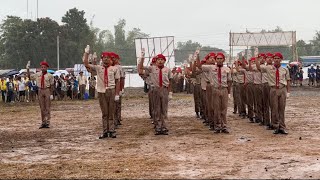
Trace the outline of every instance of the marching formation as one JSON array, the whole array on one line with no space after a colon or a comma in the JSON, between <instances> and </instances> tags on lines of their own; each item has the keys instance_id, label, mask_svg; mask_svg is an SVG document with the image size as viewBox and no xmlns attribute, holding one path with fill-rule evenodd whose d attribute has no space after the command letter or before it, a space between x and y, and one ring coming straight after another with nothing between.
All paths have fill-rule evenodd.
<instances>
[{"instance_id":1,"label":"marching formation","mask_svg":"<svg viewBox=\"0 0 320 180\"><path fill-rule=\"evenodd\" d=\"M274 130L274 134L287 134L285 122L285 112L286 100L290 95L290 74L288 69L280 66L283 59L282 53L261 53L247 61L242 56L241 60L237 60L230 66L225 63L226 58L224 54L220 52L216 53L212 52L208 54L200 61L200 49L197 49L194 54L189 56L189 67L185 66L183 71L179 68L171 69L165 66L166 57L160 53L153 58L148 66L144 66L145 55L144 48L141 52L141 57L137 67L140 77L144 80L148 87L149 109L149 113L152 125L154 124L155 135L168 135L169 130L167 126L168 116L168 106L169 102L172 98L173 92L182 92L184 88L184 81L187 93L193 93L194 99L194 105L196 118L202 119L204 124L215 133L230 133L230 127L228 126L227 115L228 102L231 97L231 91L233 95L233 114L239 114L240 118L247 119L251 123L257 123L269 130ZM116 138L116 130L121 124L121 98L124 93L124 86L125 74L120 62L120 56L113 52L102 52L101 57L101 61L97 64L97 54L89 54L90 50L89 44L85 49L83 57L83 63L92 76L97 76L97 81L96 88L102 115L102 134L98 139L111 138ZM50 65L46 62L40 62L41 72L31 75L29 72L30 62L27 63L27 74L30 80L36 81L39 85L38 92L42 123L40 128L49 128L51 116L50 109L50 104L53 92L54 78L47 70ZM85 93L85 85L79 89Z\"/></svg>"}]
</instances>

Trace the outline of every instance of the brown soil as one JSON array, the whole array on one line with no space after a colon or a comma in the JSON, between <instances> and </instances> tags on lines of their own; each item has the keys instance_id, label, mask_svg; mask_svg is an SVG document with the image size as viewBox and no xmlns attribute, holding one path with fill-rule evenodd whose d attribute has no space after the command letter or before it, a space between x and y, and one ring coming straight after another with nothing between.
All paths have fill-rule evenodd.
<instances>
[{"instance_id":1,"label":"brown soil","mask_svg":"<svg viewBox=\"0 0 320 180\"><path fill-rule=\"evenodd\" d=\"M320 120L319 115L320 97L318 88L300 88L293 88L290 99L287 100L286 119L289 135L276 135L256 124L252 124L236 115L232 114L232 101L230 102L227 116L231 134L214 134L199 120L194 117L193 99L191 95L183 94L174 94L174 98L169 104L168 136L154 136L153 126L148 118L148 111L147 96L139 89L128 89L123 104L123 124L117 131L117 138L100 140L98 138L102 130L100 108L97 100L52 102L52 117L50 129L38 129L40 122L39 108L37 103L18 103L7 105L1 103L0 108L0 178L7 178L127 178L131 179L142 178L207 178L304 178L320 179Z\"/></svg>"}]
</instances>

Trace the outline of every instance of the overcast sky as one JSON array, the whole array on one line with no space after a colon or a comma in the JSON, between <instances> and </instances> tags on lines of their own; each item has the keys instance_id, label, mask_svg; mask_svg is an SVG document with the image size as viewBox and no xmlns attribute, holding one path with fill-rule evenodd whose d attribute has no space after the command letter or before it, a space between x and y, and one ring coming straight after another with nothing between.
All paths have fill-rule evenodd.
<instances>
[{"instance_id":1,"label":"overcast sky","mask_svg":"<svg viewBox=\"0 0 320 180\"><path fill-rule=\"evenodd\" d=\"M263 29L271 30L278 26L287 31L297 31L297 40L301 39L308 41L312 39L315 34L316 30L320 31L320 0L192 0L91 0L39 0L39 17L50 17L61 24L61 17L70 9L75 7L86 12L86 18L90 21L94 15L93 21L95 26L101 29L109 29L113 31L113 27L121 17L127 21L126 31L138 26L144 32L154 36L167 36L171 35L175 36L175 41L186 41L190 39L198 42L204 45L208 45L228 50L229 32L243 32L247 29L250 31L259 31ZM0 13L0 19L4 19L6 15L14 15L23 18L36 18L36 0L29 0L29 13L27 16L27 0L1 0Z\"/></svg>"}]
</instances>

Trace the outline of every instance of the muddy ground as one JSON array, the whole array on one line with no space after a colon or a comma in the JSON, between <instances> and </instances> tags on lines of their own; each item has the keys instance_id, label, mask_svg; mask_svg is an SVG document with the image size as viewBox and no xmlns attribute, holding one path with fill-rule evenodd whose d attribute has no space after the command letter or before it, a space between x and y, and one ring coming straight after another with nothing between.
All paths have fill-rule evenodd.
<instances>
[{"instance_id":1,"label":"muddy ground","mask_svg":"<svg viewBox=\"0 0 320 180\"><path fill-rule=\"evenodd\" d=\"M290 98L287 102L286 119L289 135L276 135L260 126L241 119L236 115L232 114L232 101L230 101L227 116L231 134L214 134L199 120L194 117L193 99L191 95L183 94L175 94L173 99L169 104L169 117L168 126L170 131L168 136L154 136L153 127L148 116L147 96L139 89L127 89L125 98L123 102L123 124L117 131L117 138L100 140L98 138L102 130L101 125L101 114L97 100L56 102L52 102L52 123L50 129L38 129L40 122L40 111L37 103L25 103L5 105L0 102L0 178L123 178L166 178L279 178L287 178L320 179L320 88L310 88L294 88Z\"/></svg>"}]
</instances>

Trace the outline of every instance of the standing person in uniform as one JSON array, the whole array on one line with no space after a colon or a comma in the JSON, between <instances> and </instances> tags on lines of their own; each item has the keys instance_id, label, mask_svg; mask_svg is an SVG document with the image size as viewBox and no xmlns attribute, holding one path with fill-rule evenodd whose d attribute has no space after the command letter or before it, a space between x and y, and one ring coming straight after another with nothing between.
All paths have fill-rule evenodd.
<instances>
[{"instance_id":1,"label":"standing person in uniform","mask_svg":"<svg viewBox=\"0 0 320 180\"><path fill-rule=\"evenodd\" d=\"M229 133L229 131L227 127L227 122L226 118L228 103L228 98L230 98L231 84L231 73L229 68L223 66L224 60L225 62L225 57L223 53L217 53L216 56L215 60L217 65L202 65L201 69L204 71L211 71L213 75L212 77L213 79L212 96L214 97L213 101L214 113L214 119L215 123L214 128L215 128L214 133ZM197 58L198 63L199 62L199 58Z\"/></svg>"},{"instance_id":2,"label":"standing person in uniform","mask_svg":"<svg viewBox=\"0 0 320 180\"><path fill-rule=\"evenodd\" d=\"M257 62L255 57L252 62L251 60L249 66L249 67L252 72L253 70L254 82L254 93L253 93L255 101L255 110L256 114L255 117L255 121L260 123L260 125L264 125L267 126L268 124L267 119L266 121L263 117L263 92L262 77L262 73L256 68L256 64ZM259 58L260 64L264 64L265 62L265 54L261 53L259 53L257 58Z\"/></svg>"},{"instance_id":3,"label":"standing person in uniform","mask_svg":"<svg viewBox=\"0 0 320 180\"><path fill-rule=\"evenodd\" d=\"M254 107L256 110L256 106L254 106L255 102L254 94L255 90L254 81L254 74L250 69L249 67L245 67L247 68L243 70L245 71L243 72L246 78L247 83L245 91L246 95L246 99L248 110L248 117L251 123L252 122L253 124L254 120L253 119L255 115L254 111ZM252 63L252 61L255 61L255 58L251 58L249 61L249 63ZM257 117L255 122L260 122L258 118Z\"/></svg>"},{"instance_id":4,"label":"standing person in uniform","mask_svg":"<svg viewBox=\"0 0 320 180\"><path fill-rule=\"evenodd\" d=\"M197 67L200 65L196 64L201 62L194 61L194 63L192 65L192 76L190 77L194 78L194 90L193 92L194 98L195 109L196 117L200 119L203 114L203 110L201 108L202 105L201 104L201 72L199 68ZM198 51L197 49L196 53Z\"/></svg>"},{"instance_id":5,"label":"standing person in uniform","mask_svg":"<svg viewBox=\"0 0 320 180\"><path fill-rule=\"evenodd\" d=\"M170 81L172 81L172 73L169 68L165 67L164 64L166 60L165 56L161 55L163 54L158 54L156 57L156 66L153 66L143 67L145 53L143 49L141 55L141 59L138 65L138 70L140 75L143 75L148 72L151 77L152 84L154 85L153 91L154 109L155 131L155 135L168 135L168 130L166 124L166 122L168 119L167 113L168 109L168 101L172 99L172 92L171 88Z\"/></svg>"},{"instance_id":6,"label":"standing person in uniform","mask_svg":"<svg viewBox=\"0 0 320 180\"><path fill-rule=\"evenodd\" d=\"M83 71L80 71L79 75L77 79L80 93L80 97L79 99L83 100L85 95L86 88L87 82L87 78L83 75Z\"/></svg>"},{"instance_id":7,"label":"standing person in uniform","mask_svg":"<svg viewBox=\"0 0 320 180\"><path fill-rule=\"evenodd\" d=\"M120 94L119 101L116 101L115 104L115 127L121 125L121 113L122 97L124 92L124 88L125 74L123 69L121 65L120 64L120 56L118 54L114 53L112 53L111 56L113 59L113 66L117 68L118 68L120 75Z\"/></svg>"},{"instance_id":8,"label":"standing person in uniform","mask_svg":"<svg viewBox=\"0 0 320 180\"><path fill-rule=\"evenodd\" d=\"M205 102L206 120L205 120L209 126L209 130L214 130L215 123L214 118L214 103L213 105L214 98L212 93L213 89L213 71L202 71L203 75L203 76L201 79L201 83L202 89L205 89L203 97L203 102ZM200 63L198 68L201 69L202 69L202 64L205 65L211 65L215 66L215 60L216 56L215 53L211 52L205 56L204 63Z\"/></svg>"},{"instance_id":9,"label":"standing person in uniform","mask_svg":"<svg viewBox=\"0 0 320 180\"><path fill-rule=\"evenodd\" d=\"M111 57L111 53L107 52L103 52L101 56L102 60L102 65L89 64L88 58L90 49L89 44L85 49L84 57L83 58L85 67L89 68L93 71L97 72L97 89L99 100L99 102L102 114L103 134L98 139L103 139L109 137L116 138L116 133L114 124L114 115L115 101L119 101L120 83L120 73L118 68L112 66L113 62L113 58Z\"/></svg>"},{"instance_id":10,"label":"standing person in uniform","mask_svg":"<svg viewBox=\"0 0 320 180\"><path fill-rule=\"evenodd\" d=\"M236 63L236 67L239 84L239 93L240 97L239 112L239 116L243 118L243 119L247 116L246 109L247 98L246 97L246 91L247 81L246 74L244 73L246 69L246 61L243 57L241 64L241 66L238 66L240 65Z\"/></svg>"},{"instance_id":11,"label":"standing person in uniform","mask_svg":"<svg viewBox=\"0 0 320 180\"><path fill-rule=\"evenodd\" d=\"M91 99L95 99L95 92L96 82L96 78L95 77L91 75L91 77L89 77L89 98Z\"/></svg>"},{"instance_id":12,"label":"standing person in uniform","mask_svg":"<svg viewBox=\"0 0 320 180\"><path fill-rule=\"evenodd\" d=\"M273 130L274 128L272 127L273 121L271 117L270 119L270 111L271 107L270 100L270 87L268 83L270 78L267 72L261 70L262 74L263 93L262 98L262 113L264 124L265 122L267 126L267 130ZM260 67L272 67L273 65L273 54L271 53L266 53L265 56L266 58L265 63L261 63L263 62L263 57L261 54L259 58L260 62ZM258 63L257 61L256 63Z\"/></svg>"},{"instance_id":13,"label":"standing person in uniform","mask_svg":"<svg viewBox=\"0 0 320 180\"><path fill-rule=\"evenodd\" d=\"M7 89L6 90L7 100L6 102L8 103L13 102L14 98L13 100L14 91L15 87L14 86L13 77L11 76L10 75L9 80L6 84Z\"/></svg>"},{"instance_id":14,"label":"standing person in uniform","mask_svg":"<svg viewBox=\"0 0 320 180\"><path fill-rule=\"evenodd\" d=\"M38 85L38 93L39 103L41 111L41 115L42 123L39 129L44 128L49 128L50 126L51 112L50 108L51 104L51 100L53 99L53 94L52 96L53 89L54 79L52 74L46 72L49 67L49 64L43 60L40 64L41 68L41 72L35 73L37 74L30 75L29 66L30 68L30 61L29 61L26 67L29 80L35 80L37 85Z\"/></svg>"},{"instance_id":15,"label":"standing person in uniform","mask_svg":"<svg viewBox=\"0 0 320 180\"><path fill-rule=\"evenodd\" d=\"M238 63L238 65L241 65L241 62L237 60L232 64L231 71L232 80L232 84L233 90L232 88L233 97L234 107L233 114L236 114L238 112L240 115L240 110L239 106L240 102L239 103L240 99L239 87L238 80L237 71L235 65L235 63Z\"/></svg>"},{"instance_id":16,"label":"standing person in uniform","mask_svg":"<svg viewBox=\"0 0 320 180\"><path fill-rule=\"evenodd\" d=\"M286 100L290 95L290 74L288 70L288 69L281 67L281 62L283 58L282 54L277 52L278 53L275 53L273 58L274 60L274 66L260 66L259 60L256 64L258 69L261 69L262 72L266 72L268 74L269 78L269 79L268 83L271 88L270 93L270 100L272 111L272 118L274 121L272 126L275 128L274 134L288 134L286 130L285 119L285 112Z\"/></svg>"}]
</instances>

